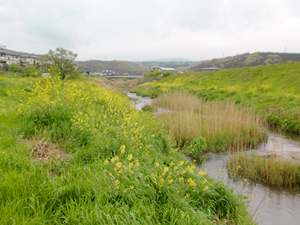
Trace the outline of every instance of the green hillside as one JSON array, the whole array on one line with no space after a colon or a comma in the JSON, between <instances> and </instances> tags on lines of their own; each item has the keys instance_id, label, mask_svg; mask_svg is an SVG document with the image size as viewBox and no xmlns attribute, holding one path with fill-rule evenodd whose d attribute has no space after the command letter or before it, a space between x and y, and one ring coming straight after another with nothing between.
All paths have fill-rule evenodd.
<instances>
[{"instance_id":1,"label":"green hillside","mask_svg":"<svg viewBox=\"0 0 300 225\"><path fill-rule=\"evenodd\" d=\"M208 101L219 101L232 102L248 107L262 115L272 125L291 132L300 133L300 96L299 92L300 88L300 62L285 62L279 64L263 66L228 69L218 71L202 72L190 72L182 74L175 74L157 81L140 85L138 89L134 90L140 94L152 96L156 96L162 92L181 90L184 89Z\"/></svg>"},{"instance_id":2,"label":"green hillside","mask_svg":"<svg viewBox=\"0 0 300 225\"><path fill-rule=\"evenodd\" d=\"M232 57L228 57L220 59L215 59L203 61L197 64L193 64L189 69L192 71L198 71L202 68L215 67L222 69L224 69L250 66L251 67L263 65L275 64L283 62L292 61L299 62L300 60L300 54L294 53L262 53L258 52L253 54L247 53L243 54L234 56Z\"/></svg>"},{"instance_id":3,"label":"green hillside","mask_svg":"<svg viewBox=\"0 0 300 225\"><path fill-rule=\"evenodd\" d=\"M125 95L100 88L97 84L81 80L61 80L57 71L53 69L49 78L16 77L9 74L0 74L0 225L17 224L80 224L84 225L99 224L187 224L254 224L247 209L248 203L222 183L209 177L206 171L196 169L196 164L188 162L180 152L171 147L171 140L165 133L162 124L154 121L150 113L135 110Z\"/></svg>"},{"instance_id":4,"label":"green hillside","mask_svg":"<svg viewBox=\"0 0 300 225\"><path fill-rule=\"evenodd\" d=\"M87 71L85 70L90 70L90 72L101 72L104 70L111 70L121 75L124 74L128 74L141 75L145 72L148 72L150 69L150 67L146 66L139 62L118 61L106 61L94 60L91 60L87 61L79 61L78 64L80 65L82 73L83 72Z\"/></svg>"}]
</instances>

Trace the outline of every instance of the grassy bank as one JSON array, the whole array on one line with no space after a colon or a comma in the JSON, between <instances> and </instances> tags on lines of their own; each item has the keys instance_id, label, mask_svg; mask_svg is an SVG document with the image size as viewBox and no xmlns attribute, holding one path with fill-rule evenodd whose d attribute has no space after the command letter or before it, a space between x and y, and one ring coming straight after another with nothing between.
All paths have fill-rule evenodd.
<instances>
[{"instance_id":1,"label":"grassy bank","mask_svg":"<svg viewBox=\"0 0 300 225\"><path fill-rule=\"evenodd\" d=\"M206 101L223 101L246 106L263 116L272 126L277 127L283 130L300 134L300 119L299 115L300 105L300 97L299 93L300 83L299 79L300 73L300 63L292 62L287 62L278 64L264 66L260 66L251 68L249 67L207 72L198 72L194 73L190 72L172 75L161 80L143 84L137 89L131 90L140 94L151 96L156 96L163 92L176 91L184 89Z\"/></svg>"},{"instance_id":2,"label":"grassy bank","mask_svg":"<svg viewBox=\"0 0 300 225\"><path fill-rule=\"evenodd\" d=\"M257 118L254 113L249 112L247 109L239 107L233 104L223 104L204 101L191 94L184 92L162 93L160 97L154 100L152 105L158 107L169 109L175 111L156 115L157 119L164 122L167 130L175 139L177 146L181 147L185 146L188 147L188 153L194 156L204 152L217 152L224 151L229 148L234 148L241 145L244 147L255 147L262 141L266 139L266 130L264 124L261 119Z\"/></svg>"},{"instance_id":3,"label":"grassy bank","mask_svg":"<svg viewBox=\"0 0 300 225\"><path fill-rule=\"evenodd\" d=\"M238 155L228 159L228 164L227 164L230 175L234 177L239 177L241 176L245 178L250 179L254 181L276 186L288 186L292 187L299 188L300 184L300 167L298 163L294 163L275 156L267 157L256 155Z\"/></svg>"},{"instance_id":4,"label":"grassy bank","mask_svg":"<svg viewBox=\"0 0 300 225\"><path fill-rule=\"evenodd\" d=\"M244 202L224 185L209 178L204 171L196 171L195 166L184 160L182 155L171 148L161 124L154 122L152 117L148 114L136 111L126 97L98 87L98 85L82 81L62 81L56 76L44 79L0 77L0 183L0 224L207 224L211 223L242 224L252 224Z\"/></svg>"}]
</instances>

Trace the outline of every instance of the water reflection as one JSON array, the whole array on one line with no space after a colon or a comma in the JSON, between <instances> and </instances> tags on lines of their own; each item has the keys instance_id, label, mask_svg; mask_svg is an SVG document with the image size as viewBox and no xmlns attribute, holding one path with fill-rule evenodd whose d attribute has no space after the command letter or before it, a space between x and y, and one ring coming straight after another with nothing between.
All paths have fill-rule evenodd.
<instances>
[{"instance_id":1,"label":"water reflection","mask_svg":"<svg viewBox=\"0 0 300 225\"><path fill-rule=\"evenodd\" d=\"M150 97L145 97L137 96L136 93L125 92L125 93L130 99L130 100L137 110L141 110L145 105L151 105L151 104L153 100L154 99L148 98Z\"/></svg>"}]
</instances>

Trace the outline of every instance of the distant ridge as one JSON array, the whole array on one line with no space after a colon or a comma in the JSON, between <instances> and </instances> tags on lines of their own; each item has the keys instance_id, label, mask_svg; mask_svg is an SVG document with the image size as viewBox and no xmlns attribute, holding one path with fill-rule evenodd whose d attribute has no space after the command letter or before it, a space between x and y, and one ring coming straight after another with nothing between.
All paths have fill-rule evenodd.
<instances>
[{"instance_id":1,"label":"distant ridge","mask_svg":"<svg viewBox=\"0 0 300 225\"><path fill-rule=\"evenodd\" d=\"M188 70L194 71L198 71L202 68L216 67L222 69L226 69L240 67L238 68L250 66L251 67L258 66L262 65L275 64L282 62L291 61L299 62L300 60L300 54L298 53L285 53L265 52L255 52L257 53L249 54L251 53L246 53L229 57L218 59L207 60L191 65Z\"/></svg>"},{"instance_id":2,"label":"distant ridge","mask_svg":"<svg viewBox=\"0 0 300 225\"><path fill-rule=\"evenodd\" d=\"M150 69L151 68L139 62L119 61L116 60L112 61L91 60L90 60L86 61L79 61L77 62L79 65L81 69L79 70L82 72L86 72L84 71L89 70L91 73L96 72L101 72L104 70L111 70L115 72L119 75L141 75L145 72L149 72Z\"/></svg>"}]
</instances>

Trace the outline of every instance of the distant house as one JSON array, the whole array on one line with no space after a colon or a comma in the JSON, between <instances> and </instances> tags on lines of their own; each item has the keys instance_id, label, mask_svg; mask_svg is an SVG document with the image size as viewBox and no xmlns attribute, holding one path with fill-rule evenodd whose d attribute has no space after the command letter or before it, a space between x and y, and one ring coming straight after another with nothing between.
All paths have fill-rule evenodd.
<instances>
[{"instance_id":1,"label":"distant house","mask_svg":"<svg viewBox=\"0 0 300 225\"><path fill-rule=\"evenodd\" d=\"M202 68L198 71L202 71L200 72L205 71L212 71L219 70L219 68Z\"/></svg>"},{"instance_id":2,"label":"distant house","mask_svg":"<svg viewBox=\"0 0 300 225\"><path fill-rule=\"evenodd\" d=\"M100 75L101 76L105 76L113 75L117 74L113 71L109 70L105 70L101 72Z\"/></svg>"},{"instance_id":3,"label":"distant house","mask_svg":"<svg viewBox=\"0 0 300 225\"><path fill-rule=\"evenodd\" d=\"M20 65L25 66L34 66L38 64L39 62L39 58L40 58L39 56L29 55L21 55L20 58Z\"/></svg>"},{"instance_id":4,"label":"distant house","mask_svg":"<svg viewBox=\"0 0 300 225\"><path fill-rule=\"evenodd\" d=\"M9 65L14 64L18 64L19 66L20 62L20 55L12 51L4 49L0 49L0 60L5 63Z\"/></svg>"},{"instance_id":5,"label":"distant house","mask_svg":"<svg viewBox=\"0 0 300 225\"><path fill-rule=\"evenodd\" d=\"M154 66L150 68L150 70L151 72L156 71L168 72L167 71L175 72L177 71L173 68L168 68L156 66Z\"/></svg>"},{"instance_id":6,"label":"distant house","mask_svg":"<svg viewBox=\"0 0 300 225\"><path fill-rule=\"evenodd\" d=\"M21 55L13 51L5 49L0 49L0 63L5 63L9 65L13 64L17 64L23 66L30 66L38 64L39 56L31 55Z\"/></svg>"}]
</instances>

